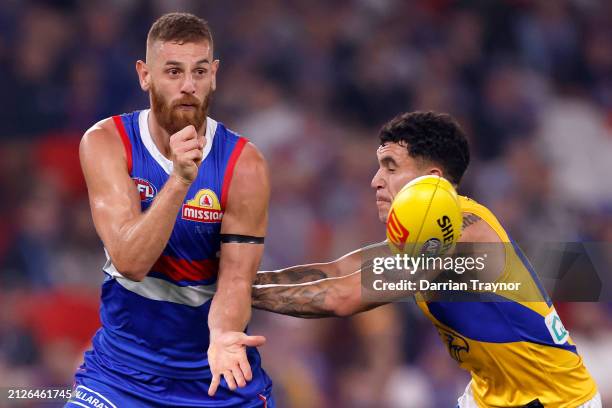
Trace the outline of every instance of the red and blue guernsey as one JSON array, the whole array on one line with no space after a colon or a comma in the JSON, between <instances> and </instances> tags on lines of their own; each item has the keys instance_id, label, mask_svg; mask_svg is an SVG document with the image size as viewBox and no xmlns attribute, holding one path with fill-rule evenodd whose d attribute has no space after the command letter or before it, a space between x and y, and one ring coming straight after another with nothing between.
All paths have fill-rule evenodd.
<instances>
[{"instance_id":1,"label":"red and blue guernsey","mask_svg":"<svg viewBox=\"0 0 612 408\"><path fill-rule=\"evenodd\" d=\"M206 354L209 344L208 313L215 290L219 263L220 228L234 166L247 140L226 129L223 124L207 117L205 134L206 142L198 175L188 191L167 245L147 276L140 282L128 280L119 273L108 256L103 269L106 275L102 288L100 313L102 326L93 339L93 350L86 352L85 362L76 375L77 393L95 398L95 392L115 406L255 407L270 406L271 381L261 367L259 354L255 348L247 348L247 354L253 373L253 380L234 392L229 390L224 381L214 397L207 397L207 386L212 379ZM128 170L140 194L142 211L146 211L168 179L172 169L172 162L162 155L154 144L147 125L149 109L113 117L126 149ZM96 379L96 387L100 388L100 376L110 387L101 391L87 384L87 379ZM114 402L105 392L123 401Z\"/></svg>"}]
</instances>

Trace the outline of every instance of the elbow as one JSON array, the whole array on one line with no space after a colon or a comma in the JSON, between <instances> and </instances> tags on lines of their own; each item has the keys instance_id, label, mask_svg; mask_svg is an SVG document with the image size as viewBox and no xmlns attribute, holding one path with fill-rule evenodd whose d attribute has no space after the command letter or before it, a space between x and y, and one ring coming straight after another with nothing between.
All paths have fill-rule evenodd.
<instances>
[{"instance_id":1,"label":"elbow","mask_svg":"<svg viewBox=\"0 0 612 408\"><path fill-rule=\"evenodd\" d=\"M138 265L137 262L122 259L121 257L114 258L111 256L112 263L116 270L120 274L125 278L132 281L137 282L142 282L148 273L150 268L142 265Z\"/></svg>"},{"instance_id":2,"label":"elbow","mask_svg":"<svg viewBox=\"0 0 612 408\"><path fill-rule=\"evenodd\" d=\"M122 271L120 270L119 272L123 277L127 279L135 282L139 282L143 281L147 274L146 272L142 272L141 270L126 270Z\"/></svg>"},{"instance_id":3,"label":"elbow","mask_svg":"<svg viewBox=\"0 0 612 408\"><path fill-rule=\"evenodd\" d=\"M344 305L339 305L333 309L333 316L338 317L349 317L357 313L357 310L353 307L351 305L343 304Z\"/></svg>"},{"instance_id":4,"label":"elbow","mask_svg":"<svg viewBox=\"0 0 612 408\"><path fill-rule=\"evenodd\" d=\"M340 307L333 310L333 316L336 317L349 317L354 313L351 313L349 309L342 307Z\"/></svg>"}]
</instances>

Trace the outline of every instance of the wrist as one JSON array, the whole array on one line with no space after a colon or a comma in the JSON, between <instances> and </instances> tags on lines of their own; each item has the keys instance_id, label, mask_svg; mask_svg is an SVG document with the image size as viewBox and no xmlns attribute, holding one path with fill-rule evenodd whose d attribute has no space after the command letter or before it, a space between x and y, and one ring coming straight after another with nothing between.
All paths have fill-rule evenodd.
<instances>
[{"instance_id":1,"label":"wrist","mask_svg":"<svg viewBox=\"0 0 612 408\"><path fill-rule=\"evenodd\" d=\"M222 336L225 331L221 329L210 329L209 332L209 339L211 343L216 339L221 336Z\"/></svg>"},{"instance_id":2,"label":"wrist","mask_svg":"<svg viewBox=\"0 0 612 408\"><path fill-rule=\"evenodd\" d=\"M190 187L192 183L192 182L185 178L173 172L173 174L172 172L169 179L174 180L175 184L186 187Z\"/></svg>"}]
</instances>

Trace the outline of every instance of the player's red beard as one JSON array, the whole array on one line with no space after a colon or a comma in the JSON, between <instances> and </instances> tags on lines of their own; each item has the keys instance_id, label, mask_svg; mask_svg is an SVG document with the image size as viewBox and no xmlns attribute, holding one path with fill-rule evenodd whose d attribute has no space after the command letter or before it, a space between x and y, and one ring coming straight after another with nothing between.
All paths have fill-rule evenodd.
<instances>
[{"instance_id":1,"label":"player's red beard","mask_svg":"<svg viewBox=\"0 0 612 408\"><path fill-rule=\"evenodd\" d=\"M151 87L152 107L159 125L167 131L171 135L189 125L193 125L196 129L200 129L203 125L206 119L212 93L212 89L201 102L197 97L190 95L186 95L169 104L165 97L153 86ZM196 109L187 111L177 109L179 105L184 104L193 105Z\"/></svg>"}]
</instances>

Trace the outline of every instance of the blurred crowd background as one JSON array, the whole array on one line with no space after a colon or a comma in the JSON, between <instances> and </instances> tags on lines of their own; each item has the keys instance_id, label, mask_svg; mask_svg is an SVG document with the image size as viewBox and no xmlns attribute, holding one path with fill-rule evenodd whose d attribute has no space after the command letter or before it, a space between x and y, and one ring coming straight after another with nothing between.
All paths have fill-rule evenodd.
<instances>
[{"instance_id":1,"label":"blurred crowd background","mask_svg":"<svg viewBox=\"0 0 612 408\"><path fill-rule=\"evenodd\" d=\"M383 123L404 110L433 110L453 113L469 134L473 159L460 191L491 207L516 241L612 241L612 2L601 0L506 0L488 1L322 0L192 1L188 0L30 1L7 0L0 2L0 376L0 387L71 384L73 372L99 323L97 313L104 252L93 227L77 154L79 139L88 126L109 115L148 107L148 98L139 88L133 63L144 56L146 32L156 17L167 11L191 11L210 21L221 66L210 115L255 142L270 162L273 188L264 269L337 258L349 250L384 239L384 230L376 216L374 193L368 185L376 169L377 131ZM470 377L458 368L432 328L412 303L400 303L349 319L303 320L256 312L250 330L269 338L262 350L264 366L275 381L275 393L279 407L451 407ZM612 404L612 306L603 302L556 305L608 404Z\"/></svg>"}]
</instances>

